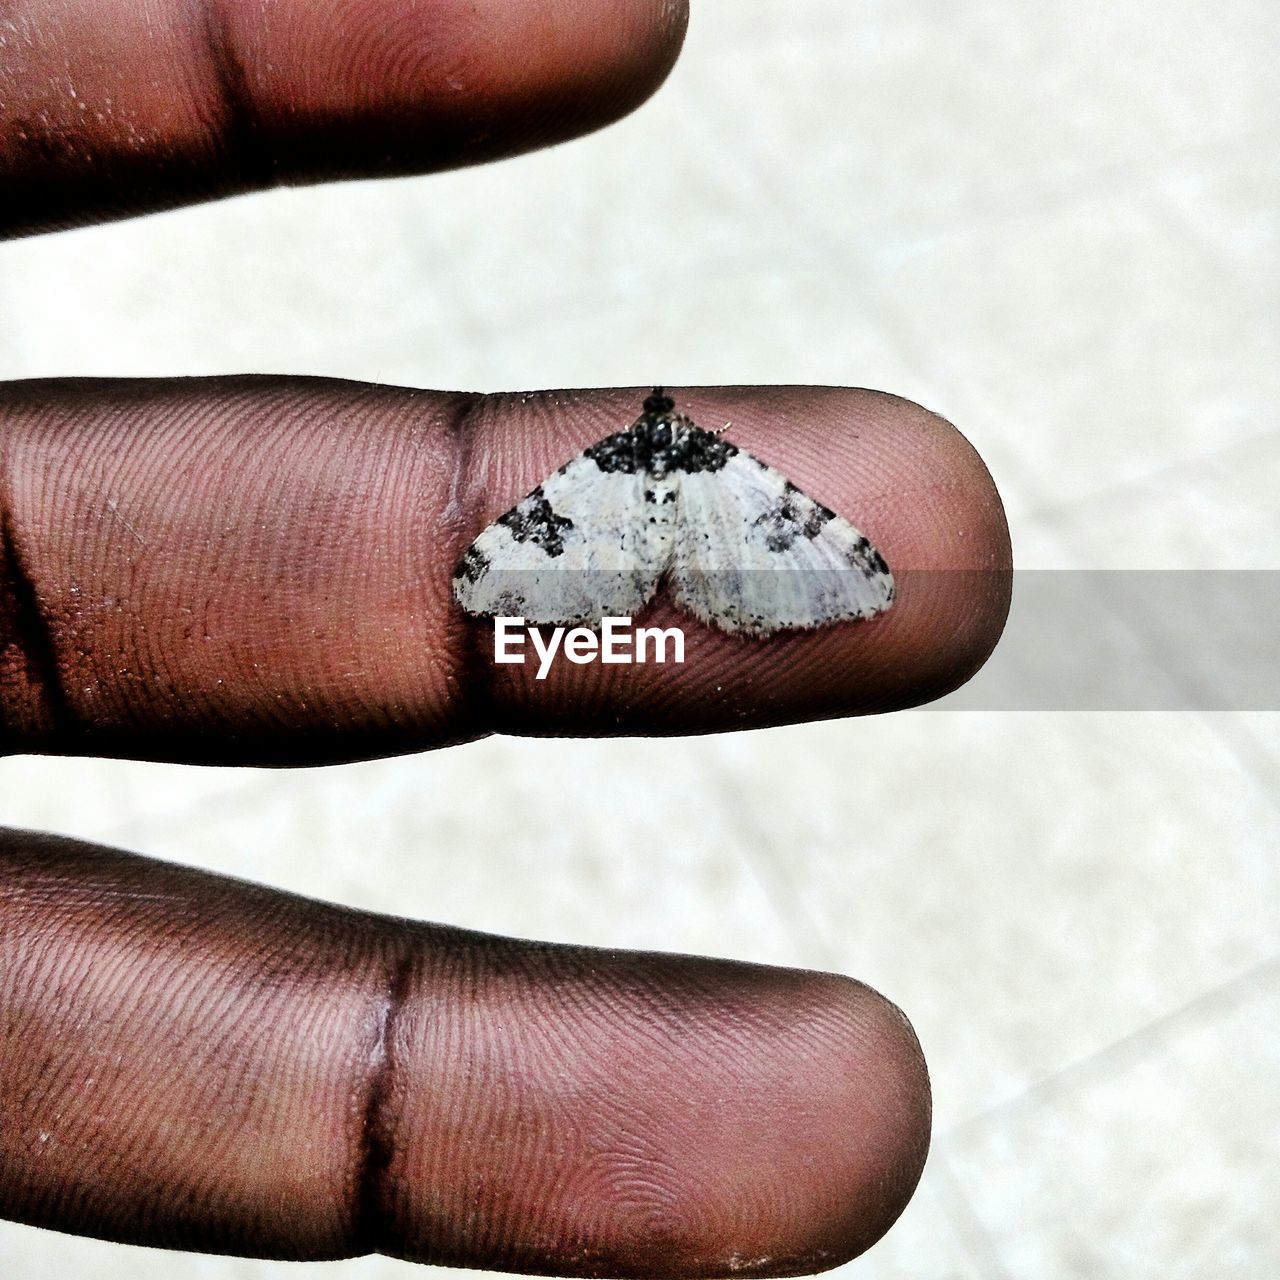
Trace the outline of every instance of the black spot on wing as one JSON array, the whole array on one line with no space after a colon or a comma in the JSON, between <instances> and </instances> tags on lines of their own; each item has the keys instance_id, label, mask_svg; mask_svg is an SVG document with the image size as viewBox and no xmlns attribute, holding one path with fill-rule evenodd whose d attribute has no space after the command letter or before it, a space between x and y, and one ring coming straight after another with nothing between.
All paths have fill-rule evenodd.
<instances>
[{"instance_id":1,"label":"black spot on wing","mask_svg":"<svg viewBox=\"0 0 1280 1280\"><path fill-rule=\"evenodd\" d=\"M850 547L846 558L851 566L860 570L868 580L889 574L888 565L880 553L865 536L860 535L856 542Z\"/></svg>"},{"instance_id":2,"label":"black spot on wing","mask_svg":"<svg viewBox=\"0 0 1280 1280\"><path fill-rule=\"evenodd\" d=\"M685 424L661 453L661 469L665 472L679 472L689 474L720 471L739 451L737 447L712 433L702 429L685 420Z\"/></svg>"},{"instance_id":3,"label":"black spot on wing","mask_svg":"<svg viewBox=\"0 0 1280 1280\"><path fill-rule=\"evenodd\" d=\"M490 567L490 562L487 556L474 545L467 549L454 572L454 580L474 583L480 579Z\"/></svg>"},{"instance_id":4,"label":"black spot on wing","mask_svg":"<svg viewBox=\"0 0 1280 1280\"><path fill-rule=\"evenodd\" d=\"M606 437L586 450L583 456L592 460L602 472L631 474L646 468L646 459L642 456L636 431L632 429Z\"/></svg>"},{"instance_id":5,"label":"black spot on wing","mask_svg":"<svg viewBox=\"0 0 1280 1280\"><path fill-rule=\"evenodd\" d=\"M509 529L514 540L520 543L532 542L550 557L559 557L564 551L563 533L574 527L572 520L555 512L539 486L517 505L498 519L496 523Z\"/></svg>"},{"instance_id":6,"label":"black spot on wing","mask_svg":"<svg viewBox=\"0 0 1280 1280\"><path fill-rule=\"evenodd\" d=\"M776 504L753 521L753 526L759 529L769 550L778 553L788 550L799 538L812 540L835 515L832 511L811 499L790 482L786 482L785 487Z\"/></svg>"}]
</instances>

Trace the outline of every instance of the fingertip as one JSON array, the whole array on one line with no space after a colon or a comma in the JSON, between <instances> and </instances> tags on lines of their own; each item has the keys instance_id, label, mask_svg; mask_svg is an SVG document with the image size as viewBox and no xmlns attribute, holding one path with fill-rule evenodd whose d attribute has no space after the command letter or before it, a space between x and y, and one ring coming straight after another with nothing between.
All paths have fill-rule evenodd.
<instances>
[{"instance_id":1,"label":"fingertip","mask_svg":"<svg viewBox=\"0 0 1280 1280\"><path fill-rule=\"evenodd\" d=\"M840 979L847 989L844 1006L859 1049L848 1057L843 1125L835 1127L838 1134L832 1166L845 1180L848 1192L840 1237L843 1245L828 1264L833 1267L867 1250L893 1226L912 1198L924 1168L930 1144L932 1121L932 1095L927 1065L917 1037L905 1013L879 993L851 979Z\"/></svg>"},{"instance_id":2,"label":"fingertip","mask_svg":"<svg viewBox=\"0 0 1280 1280\"><path fill-rule=\"evenodd\" d=\"M834 1267L868 1249L901 1213L919 1178L929 1141L929 1083L914 1035L899 1012L864 986L836 976L676 956L648 956L510 944L464 961L467 977L448 999L434 998L430 1022L411 998L401 1025L395 1111L400 1142L390 1169L395 1209L388 1251L416 1260L557 1275L698 1277L808 1274Z\"/></svg>"},{"instance_id":3,"label":"fingertip","mask_svg":"<svg viewBox=\"0 0 1280 1280\"><path fill-rule=\"evenodd\" d=\"M901 705L916 705L937 699L966 683L987 661L999 640L1008 617L1012 593L1012 548L1005 510L995 480L978 451L955 424L938 413L903 397L877 392L857 392L867 397L868 412L887 433L885 456L874 464L888 489L885 514L889 546L901 584L900 596L909 596L909 604L897 617L900 669L911 674L913 683Z\"/></svg>"},{"instance_id":4,"label":"fingertip","mask_svg":"<svg viewBox=\"0 0 1280 1280\"><path fill-rule=\"evenodd\" d=\"M227 7L226 37L247 72L255 122L273 142L289 180L382 172L409 172L470 164L543 146L591 131L626 114L656 91L674 64L683 39L688 7L680 0L589 0L572 6L504 0L439 0L425 10L396 0L348 0L330 5L321 22L312 6L283 6L276 13L248 0Z\"/></svg>"},{"instance_id":5,"label":"fingertip","mask_svg":"<svg viewBox=\"0 0 1280 1280\"><path fill-rule=\"evenodd\" d=\"M902 1011L867 985L840 975L803 971L764 971L772 975L765 990L750 982L752 1008L735 1009L727 1023L722 1050L738 1056L738 1077L743 1083L737 1131L725 1134L718 1153L731 1172L721 1206L708 1208L708 1221L735 1222L719 1242L720 1258L709 1270L711 1274L795 1275L826 1271L861 1255L887 1232L908 1204L921 1176L930 1141L932 1109L928 1070L912 1027ZM748 1180L753 1181L751 1213L735 1220L730 1200ZM714 1106L724 1093L712 1077L695 1096L701 1106ZM755 1257L734 1240L753 1242Z\"/></svg>"},{"instance_id":6,"label":"fingertip","mask_svg":"<svg viewBox=\"0 0 1280 1280\"><path fill-rule=\"evenodd\" d=\"M642 618L645 625L682 630L684 662L666 665L578 666L558 662L543 674L531 663L494 668L491 687L497 725L512 732L628 733L711 732L893 710L930 701L962 685L983 665L1003 631L1011 596L1011 553L1007 523L995 483L977 452L951 422L911 401L877 391L821 386L745 386L673 389L679 408L708 429L730 423L728 438L862 531L888 562L897 584L894 604L875 618L757 637L726 634L694 619L661 590ZM644 396L641 389L575 394L558 398L495 397L473 422L478 440L473 456L487 459L471 478L478 525L489 522L581 448L629 423ZM481 647L493 652L493 623L474 623Z\"/></svg>"}]
</instances>

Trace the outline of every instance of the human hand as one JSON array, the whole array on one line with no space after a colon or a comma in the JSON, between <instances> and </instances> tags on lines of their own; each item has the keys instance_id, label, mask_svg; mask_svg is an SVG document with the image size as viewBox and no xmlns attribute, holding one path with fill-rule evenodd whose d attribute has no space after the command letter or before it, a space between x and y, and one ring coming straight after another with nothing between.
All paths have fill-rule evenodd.
<instances>
[{"instance_id":1,"label":"human hand","mask_svg":"<svg viewBox=\"0 0 1280 1280\"><path fill-rule=\"evenodd\" d=\"M783 1274L829 1267L870 1245L906 1204L928 1146L928 1087L916 1042L896 1009L848 979L705 960L519 943L376 917L49 837L10 832L0 845L0 1212L23 1221L141 1243L279 1257L335 1257L376 1250L420 1260L571 1274ZM248 378L179 382L41 382L3 388L0 726L7 749L263 765L332 761L442 745L488 733L689 733L887 709L934 697L970 675L996 641L1007 606L1008 542L998 500L982 465L953 429L911 404L861 391L787 388L680 391L680 404L705 423L732 420L733 438L872 531L903 584L896 607L877 623L740 642L692 627L685 667L556 667L547 680L487 662L488 626L463 619L449 595L451 568L474 534L562 461L630 418L639 397L633 390L480 398L298 379ZM22 232L285 180L438 167L507 153L591 128L639 102L664 76L678 48L684 12L662 4L601 5L591 17L495 3L432 10L363 5L322 23L296 7L230 10L217 27L193 26L186 10L122 38L134 15L46 5L17 20L26 54L0 68L0 125L9 229Z\"/></svg>"}]
</instances>

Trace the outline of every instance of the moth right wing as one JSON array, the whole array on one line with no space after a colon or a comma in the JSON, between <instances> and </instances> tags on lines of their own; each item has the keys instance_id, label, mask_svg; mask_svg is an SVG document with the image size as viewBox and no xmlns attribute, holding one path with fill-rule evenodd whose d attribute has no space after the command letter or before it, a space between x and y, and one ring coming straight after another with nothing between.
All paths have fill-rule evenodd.
<instances>
[{"instance_id":1,"label":"moth right wing","mask_svg":"<svg viewBox=\"0 0 1280 1280\"><path fill-rule=\"evenodd\" d=\"M671 586L676 602L705 622L733 635L766 636L782 630L805 629L872 617L892 607L896 587L888 566L868 538L846 520L806 495L771 466L735 447L720 467L681 475Z\"/></svg>"},{"instance_id":2,"label":"moth right wing","mask_svg":"<svg viewBox=\"0 0 1280 1280\"><path fill-rule=\"evenodd\" d=\"M482 532L463 555L453 578L454 595L461 607L472 615L521 617L532 623L574 624L598 627L603 616L633 616L651 599L671 558L675 521L674 485L655 481L641 469L603 469L588 452L572 460Z\"/></svg>"}]
</instances>

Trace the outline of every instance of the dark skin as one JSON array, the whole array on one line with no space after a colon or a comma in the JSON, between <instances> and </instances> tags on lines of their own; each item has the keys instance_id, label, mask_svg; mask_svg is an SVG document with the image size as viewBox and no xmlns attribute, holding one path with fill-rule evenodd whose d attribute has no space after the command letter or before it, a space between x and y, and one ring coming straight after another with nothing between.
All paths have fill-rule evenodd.
<instances>
[{"instance_id":1,"label":"dark skin","mask_svg":"<svg viewBox=\"0 0 1280 1280\"><path fill-rule=\"evenodd\" d=\"M928 1077L910 1026L882 997L850 979L716 961L515 942L357 912L66 840L14 831L0 836L0 1215L132 1243L305 1260L380 1251L415 1260L572 1275L783 1275L829 1268L870 1246L900 1213L920 1176L930 1133ZM487 625L464 617L450 599L452 568L475 533L569 457L634 418L644 388L489 397L257 376L193 381L46 381L0 387L0 742L7 751L271 765L340 761L446 745L490 733L697 733L883 710L925 702L964 681L991 652L1008 610L1009 541L998 497L981 462L954 428L913 404L875 393L828 388L672 388L682 411L766 460L870 535L899 575L899 602L880 620L763 640L733 640L682 618L690 643L685 667L557 666L542 684L529 668L491 666ZM9 37L0 72L0 222L19 235L287 182L430 170L505 156L594 129L638 105L668 74L684 33L683 5L655 0L587 0L574 6L495 0L135 5L22 2L3 8Z\"/></svg>"}]
</instances>

